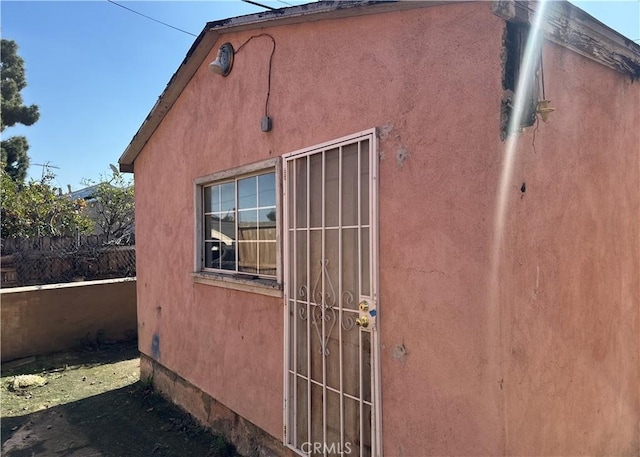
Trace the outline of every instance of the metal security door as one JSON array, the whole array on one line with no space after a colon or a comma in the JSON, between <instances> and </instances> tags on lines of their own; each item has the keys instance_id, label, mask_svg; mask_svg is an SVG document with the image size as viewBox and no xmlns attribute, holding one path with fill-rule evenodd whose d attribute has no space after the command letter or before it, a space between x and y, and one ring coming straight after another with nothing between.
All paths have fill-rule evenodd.
<instances>
[{"instance_id":1,"label":"metal security door","mask_svg":"<svg viewBox=\"0 0 640 457\"><path fill-rule=\"evenodd\" d=\"M292 153L284 156L285 300L285 443L302 455L337 456L380 456L380 437L377 334L377 157L375 153L375 131L367 131L335 142Z\"/></svg>"}]
</instances>

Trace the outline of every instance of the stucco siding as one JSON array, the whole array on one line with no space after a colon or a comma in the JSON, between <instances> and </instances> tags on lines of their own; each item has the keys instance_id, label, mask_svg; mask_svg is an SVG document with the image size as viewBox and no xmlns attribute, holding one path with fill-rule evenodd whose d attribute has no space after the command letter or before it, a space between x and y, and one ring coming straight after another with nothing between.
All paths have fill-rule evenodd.
<instances>
[{"instance_id":1,"label":"stucco siding","mask_svg":"<svg viewBox=\"0 0 640 457\"><path fill-rule=\"evenodd\" d=\"M544 43L545 92L556 110L548 122L521 134L509 190L503 245L497 260L493 258L495 204L506 145L500 138L504 21L491 13L491 2L478 2L271 27L266 30L275 40L269 108L274 130L264 134L259 127L265 108L271 39L256 37L236 54L231 74L223 79L206 69L221 44L229 40L235 48L260 31L224 33L135 161L139 339L142 352L278 439L283 434L283 299L194 283L194 179L376 127L379 132L379 270L383 446L385 455L498 455L623 454L639 450L638 350L640 169L638 139L640 85L616 72L549 42ZM498 278L498 289L491 290L493 272Z\"/></svg>"},{"instance_id":2,"label":"stucco siding","mask_svg":"<svg viewBox=\"0 0 640 457\"><path fill-rule=\"evenodd\" d=\"M555 109L548 122L523 134L519 144L508 211L508 232L502 258L500 299L504 310L502 321L507 455L636 455L640 450L640 409L639 396L640 367L638 357L640 293L639 237L640 193L640 109L640 85L627 77L548 42L544 50L546 93ZM525 181L526 193L518 190Z\"/></svg>"}]
</instances>

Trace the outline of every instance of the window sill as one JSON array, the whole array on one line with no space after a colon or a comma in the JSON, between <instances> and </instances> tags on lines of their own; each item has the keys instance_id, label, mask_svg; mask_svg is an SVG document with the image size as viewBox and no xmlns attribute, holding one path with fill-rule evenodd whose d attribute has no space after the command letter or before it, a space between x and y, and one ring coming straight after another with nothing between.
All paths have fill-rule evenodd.
<instances>
[{"instance_id":1,"label":"window sill","mask_svg":"<svg viewBox=\"0 0 640 457\"><path fill-rule=\"evenodd\" d=\"M194 283L210 285L225 288L276 297L283 297L282 285L273 280L265 279L254 279L208 272L193 272L192 276Z\"/></svg>"}]
</instances>

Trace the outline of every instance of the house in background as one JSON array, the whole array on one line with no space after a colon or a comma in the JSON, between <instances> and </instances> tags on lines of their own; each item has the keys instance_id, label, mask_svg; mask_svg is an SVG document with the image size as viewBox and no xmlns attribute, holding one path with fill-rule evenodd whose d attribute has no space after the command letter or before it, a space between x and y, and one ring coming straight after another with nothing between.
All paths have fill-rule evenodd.
<instances>
[{"instance_id":1,"label":"house in background","mask_svg":"<svg viewBox=\"0 0 640 457\"><path fill-rule=\"evenodd\" d=\"M141 376L205 424L227 435L244 455L351 455L370 456L479 455L637 455L640 451L640 362L639 358L640 246L640 47L567 2L320 2L208 23L119 161L121 169L136 174L137 287ZM539 44L526 52L528 39Z\"/></svg>"},{"instance_id":2,"label":"house in background","mask_svg":"<svg viewBox=\"0 0 640 457\"><path fill-rule=\"evenodd\" d=\"M105 243L134 245L135 227L133 197L133 185L122 187L113 186L110 182L104 182L73 191L69 190L68 196L72 200L82 199L85 203L83 211L87 217L91 219L94 225L92 234L101 236ZM101 195L101 185L103 190Z\"/></svg>"}]
</instances>

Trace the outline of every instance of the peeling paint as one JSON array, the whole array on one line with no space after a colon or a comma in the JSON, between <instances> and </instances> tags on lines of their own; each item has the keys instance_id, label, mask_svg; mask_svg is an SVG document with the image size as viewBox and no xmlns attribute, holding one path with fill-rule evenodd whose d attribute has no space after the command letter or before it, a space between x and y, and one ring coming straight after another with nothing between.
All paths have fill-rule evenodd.
<instances>
[{"instance_id":1,"label":"peeling paint","mask_svg":"<svg viewBox=\"0 0 640 457\"><path fill-rule=\"evenodd\" d=\"M404 165L404 162L408 159L410 154L409 153L404 147L400 147L397 152L396 155L396 161L398 168L402 169Z\"/></svg>"},{"instance_id":2,"label":"peeling paint","mask_svg":"<svg viewBox=\"0 0 640 457\"><path fill-rule=\"evenodd\" d=\"M389 123L383 126L379 127L378 127L377 131L379 139L383 140L387 139L390 133L394 128L394 124Z\"/></svg>"},{"instance_id":3,"label":"peeling paint","mask_svg":"<svg viewBox=\"0 0 640 457\"><path fill-rule=\"evenodd\" d=\"M408 354L405 346L403 342L401 344L394 346L394 347L392 351L392 358L398 360L402 360L402 359L406 358L407 354Z\"/></svg>"}]
</instances>

